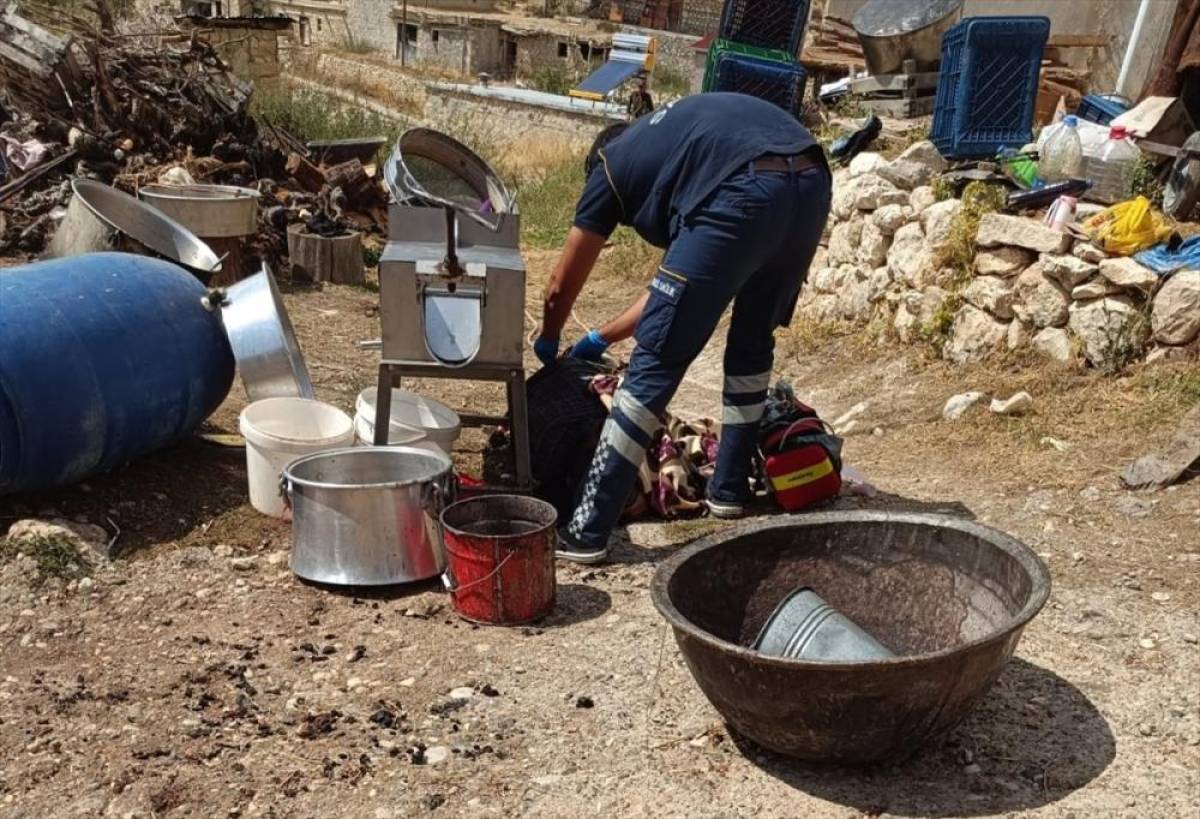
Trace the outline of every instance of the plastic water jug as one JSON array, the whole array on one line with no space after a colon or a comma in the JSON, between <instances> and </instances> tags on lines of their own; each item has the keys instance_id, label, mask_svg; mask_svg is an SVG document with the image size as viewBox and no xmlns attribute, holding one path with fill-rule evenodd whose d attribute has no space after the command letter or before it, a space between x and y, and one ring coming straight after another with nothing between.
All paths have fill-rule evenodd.
<instances>
[{"instance_id":1,"label":"plastic water jug","mask_svg":"<svg viewBox=\"0 0 1200 819\"><path fill-rule=\"evenodd\" d=\"M1078 130L1078 120L1074 115L1064 117L1062 122L1052 127L1053 133L1049 135L1040 151L1040 159L1038 167L1039 176L1046 184L1083 177L1083 155L1082 144Z\"/></svg>"},{"instance_id":2,"label":"plastic water jug","mask_svg":"<svg viewBox=\"0 0 1200 819\"><path fill-rule=\"evenodd\" d=\"M1087 197L1096 201L1109 204L1123 201L1131 197L1133 181L1141 155L1140 151L1133 143L1124 127L1114 125L1110 130L1109 138L1098 157L1089 158L1087 165L1087 175L1093 182L1093 186Z\"/></svg>"}]
</instances>

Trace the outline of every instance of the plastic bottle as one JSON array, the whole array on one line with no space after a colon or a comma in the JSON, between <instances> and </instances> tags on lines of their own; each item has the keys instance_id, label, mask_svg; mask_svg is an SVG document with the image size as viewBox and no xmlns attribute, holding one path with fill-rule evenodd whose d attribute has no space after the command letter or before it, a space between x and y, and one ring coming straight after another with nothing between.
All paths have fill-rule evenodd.
<instances>
[{"instance_id":1,"label":"plastic bottle","mask_svg":"<svg viewBox=\"0 0 1200 819\"><path fill-rule=\"evenodd\" d=\"M1038 166L1039 176L1047 183L1058 182L1083 177L1083 157L1082 144L1078 130L1078 119L1073 115L1067 115L1047 139L1040 151L1040 160Z\"/></svg>"},{"instance_id":2,"label":"plastic bottle","mask_svg":"<svg viewBox=\"0 0 1200 819\"><path fill-rule=\"evenodd\" d=\"M1088 197L1097 201L1110 204L1127 200L1131 197L1133 180L1140 157L1140 151L1129 138L1126 129L1121 126L1114 126L1110 129L1109 138L1098 157L1091 159L1088 163L1088 173L1094 183Z\"/></svg>"}]
</instances>

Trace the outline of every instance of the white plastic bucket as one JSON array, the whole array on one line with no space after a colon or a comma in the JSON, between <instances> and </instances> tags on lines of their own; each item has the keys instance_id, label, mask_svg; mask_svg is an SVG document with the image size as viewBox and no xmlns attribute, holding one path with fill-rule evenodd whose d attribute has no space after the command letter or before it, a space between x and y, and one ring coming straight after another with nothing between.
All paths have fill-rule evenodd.
<instances>
[{"instance_id":1,"label":"white plastic bucket","mask_svg":"<svg viewBox=\"0 0 1200 819\"><path fill-rule=\"evenodd\" d=\"M429 443L424 432L396 426L392 426L389 432L388 445L397 445L410 446L421 443ZM374 445L374 434L375 430L374 417L365 415L361 412L356 412L354 419L354 425L358 443L362 445ZM435 447L440 452L440 448Z\"/></svg>"},{"instance_id":2,"label":"white plastic bucket","mask_svg":"<svg viewBox=\"0 0 1200 819\"><path fill-rule=\"evenodd\" d=\"M285 509L279 487L280 475L288 464L299 457L326 449L353 445L354 439L354 425L350 417L339 409L318 401L294 397L275 397L252 403L243 410L239 419L239 429L246 441L248 486L251 505L264 514L280 517Z\"/></svg>"},{"instance_id":3,"label":"white plastic bucket","mask_svg":"<svg viewBox=\"0 0 1200 819\"><path fill-rule=\"evenodd\" d=\"M413 432L421 434L449 456L461 432L461 421L457 413L439 402L404 390L393 389L389 435L390 442L398 442L399 437ZM368 388L359 393L356 403L356 424L361 438L364 432L368 432L367 441L373 440L376 411L376 388Z\"/></svg>"}]
</instances>

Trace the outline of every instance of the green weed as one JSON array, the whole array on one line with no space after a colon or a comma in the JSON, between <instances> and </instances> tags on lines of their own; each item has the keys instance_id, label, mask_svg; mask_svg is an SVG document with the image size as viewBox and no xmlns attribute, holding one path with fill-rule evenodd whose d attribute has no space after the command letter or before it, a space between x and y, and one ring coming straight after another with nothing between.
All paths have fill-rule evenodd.
<instances>
[{"instance_id":1,"label":"green weed","mask_svg":"<svg viewBox=\"0 0 1200 819\"><path fill-rule=\"evenodd\" d=\"M403 121L389 118L335 96L312 89L278 87L258 89L252 99L252 110L255 115L264 118L271 123L284 128L303 141L345 139L381 136L387 138L390 145L407 126Z\"/></svg>"},{"instance_id":2,"label":"green weed","mask_svg":"<svg viewBox=\"0 0 1200 819\"><path fill-rule=\"evenodd\" d=\"M36 564L39 583L49 578L72 580L90 575L93 568L91 561L79 551L73 541L67 538L44 536L45 535L19 539L7 538L0 540L0 563L11 561L19 554L23 554L31 558Z\"/></svg>"},{"instance_id":3,"label":"green weed","mask_svg":"<svg viewBox=\"0 0 1200 819\"><path fill-rule=\"evenodd\" d=\"M561 248L572 222L576 203L584 181L582 156L572 156L546 172L542 179L521 189L519 197L522 221L523 240L529 247L543 249Z\"/></svg>"}]
</instances>

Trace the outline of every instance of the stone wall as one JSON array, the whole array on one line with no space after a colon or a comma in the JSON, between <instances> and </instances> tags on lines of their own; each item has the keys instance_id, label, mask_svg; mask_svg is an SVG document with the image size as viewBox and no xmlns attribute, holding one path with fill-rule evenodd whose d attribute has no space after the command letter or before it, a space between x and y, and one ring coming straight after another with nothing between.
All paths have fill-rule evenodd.
<instances>
[{"instance_id":1,"label":"stone wall","mask_svg":"<svg viewBox=\"0 0 1200 819\"><path fill-rule=\"evenodd\" d=\"M848 169L836 171L827 246L814 262L799 308L799 316L810 321L848 321L872 325L904 342L936 344L946 359L959 363L982 359L1001 351L1028 348L1060 362L1113 370L1146 355L1169 356L1185 345L1195 343L1200 330L1200 272L1179 273L1165 282L1132 259L1110 257L1092 244L1049 229L1038 220L996 213L983 214L974 237L975 255L968 271L950 265L950 243L961 239L960 200L936 201L930 182L946 165L930 142L917 143L891 163L870 152L856 157Z\"/></svg>"},{"instance_id":2,"label":"stone wall","mask_svg":"<svg viewBox=\"0 0 1200 819\"><path fill-rule=\"evenodd\" d=\"M533 104L473 94L467 86L434 83L426 87L425 121L432 123L471 123L471 127L484 134L491 134L516 140L545 138L568 139L587 146L600 130L613 122L608 116L561 110Z\"/></svg>"},{"instance_id":3,"label":"stone wall","mask_svg":"<svg viewBox=\"0 0 1200 819\"><path fill-rule=\"evenodd\" d=\"M603 62L603 46L593 43L587 39L577 39L569 35L546 32L533 34L513 35L516 41L517 53L515 69L517 78L528 78L538 70L559 69L574 77L584 76ZM584 51L588 51L588 56L584 57Z\"/></svg>"},{"instance_id":4,"label":"stone wall","mask_svg":"<svg viewBox=\"0 0 1200 819\"><path fill-rule=\"evenodd\" d=\"M347 6L319 0L271 0L270 9L272 14L285 14L297 21L290 33L290 47L295 48L330 46L344 46L347 42Z\"/></svg>"},{"instance_id":5,"label":"stone wall","mask_svg":"<svg viewBox=\"0 0 1200 819\"><path fill-rule=\"evenodd\" d=\"M375 95L381 99L394 102L405 99L414 110L421 110L425 103L425 92L428 79L395 65L382 64L378 59L356 59L350 56L342 56L329 53L320 53L315 62L315 79L329 86L355 88L370 87L377 90Z\"/></svg>"},{"instance_id":6,"label":"stone wall","mask_svg":"<svg viewBox=\"0 0 1200 819\"><path fill-rule=\"evenodd\" d=\"M280 36L287 37L287 30L278 30L224 25L217 27L208 27L201 24L195 27L201 32L200 36L212 45L237 76L258 83L277 81L281 70L278 41ZM192 27L190 21L184 20L179 23L185 32Z\"/></svg>"}]
</instances>

